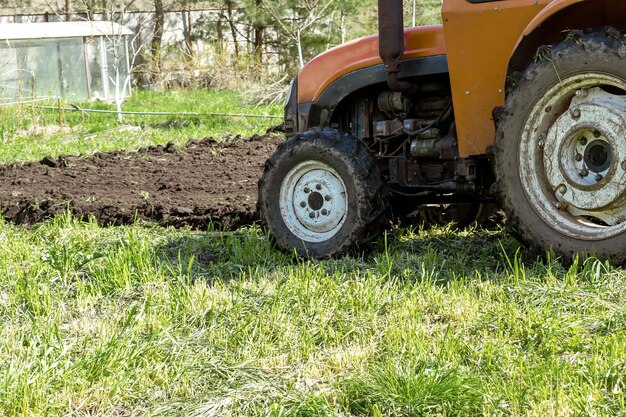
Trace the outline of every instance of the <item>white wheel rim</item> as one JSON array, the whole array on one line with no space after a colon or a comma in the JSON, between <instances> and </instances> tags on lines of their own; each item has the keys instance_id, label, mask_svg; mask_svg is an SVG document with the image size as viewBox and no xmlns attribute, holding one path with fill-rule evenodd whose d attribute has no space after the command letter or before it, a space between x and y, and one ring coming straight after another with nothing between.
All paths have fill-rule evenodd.
<instances>
[{"instance_id":1,"label":"white wheel rim","mask_svg":"<svg viewBox=\"0 0 626 417\"><path fill-rule=\"evenodd\" d=\"M522 134L519 156L520 178L524 190L538 215L560 233L573 238L591 241L607 239L622 234L626 228L626 96L612 94L615 89L626 92L626 82L605 74L583 74L565 79L548 91L532 110Z\"/></svg>"},{"instance_id":2,"label":"white wheel rim","mask_svg":"<svg viewBox=\"0 0 626 417\"><path fill-rule=\"evenodd\" d=\"M327 164L317 161L306 161L292 168L286 176L281 186L279 197L279 204L282 218L288 229L301 240L312 243L319 243L329 240L337 234L345 222L348 211L348 199L345 185L339 174Z\"/></svg>"}]
</instances>

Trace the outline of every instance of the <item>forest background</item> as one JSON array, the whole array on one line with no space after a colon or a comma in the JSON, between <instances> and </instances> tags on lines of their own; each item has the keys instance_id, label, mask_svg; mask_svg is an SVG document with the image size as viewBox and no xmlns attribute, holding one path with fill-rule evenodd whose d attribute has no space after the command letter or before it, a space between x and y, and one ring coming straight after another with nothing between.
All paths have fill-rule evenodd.
<instances>
[{"instance_id":1,"label":"forest background","mask_svg":"<svg viewBox=\"0 0 626 417\"><path fill-rule=\"evenodd\" d=\"M136 33L134 43L138 51L135 55L136 81L143 85L166 85L182 78L187 87L210 84L219 88L245 88L247 84L274 86L285 84L309 60L325 50L349 40L375 33L377 29L377 0L224 0L220 1L174 0L0 0L0 13L3 22L109 20L123 24ZM406 25L438 24L441 0L405 0Z\"/></svg>"}]
</instances>

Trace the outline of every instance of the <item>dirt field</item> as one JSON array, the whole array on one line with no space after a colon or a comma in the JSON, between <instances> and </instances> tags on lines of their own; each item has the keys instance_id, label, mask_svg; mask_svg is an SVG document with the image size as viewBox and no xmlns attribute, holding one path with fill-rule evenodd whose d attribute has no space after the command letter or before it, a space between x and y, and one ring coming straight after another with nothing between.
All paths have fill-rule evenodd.
<instances>
[{"instance_id":1,"label":"dirt field","mask_svg":"<svg viewBox=\"0 0 626 417\"><path fill-rule=\"evenodd\" d=\"M79 217L93 215L103 225L117 225L130 223L137 219L154 221L162 225L185 226L202 229L211 221L230 229L252 222L256 219L257 181L261 174L264 162L281 140L266 135L220 144L211 139L190 142L185 148L154 146L131 152L100 153L87 158L75 157L45 158L41 161L0 167L0 206L7 220L20 224L29 224L38 222L69 209Z\"/></svg>"}]
</instances>

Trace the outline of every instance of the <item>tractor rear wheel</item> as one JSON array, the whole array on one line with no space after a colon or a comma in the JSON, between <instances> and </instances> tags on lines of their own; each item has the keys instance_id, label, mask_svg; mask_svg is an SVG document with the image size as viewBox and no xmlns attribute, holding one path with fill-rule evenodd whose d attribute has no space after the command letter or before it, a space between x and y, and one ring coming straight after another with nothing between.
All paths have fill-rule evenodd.
<instances>
[{"instance_id":1,"label":"tractor rear wheel","mask_svg":"<svg viewBox=\"0 0 626 417\"><path fill-rule=\"evenodd\" d=\"M382 230L387 209L385 184L374 159L366 148L356 139L332 129L314 129L298 135L282 144L267 162L264 173L259 183L258 211L264 224L269 230L273 244L284 250L297 252L300 257L325 258L341 255L353 249L363 247L377 237Z\"/></svg>"},{"instance_id":2,"label":"tractor rear wheel","mask_svg":"<svg viewBox=\"0 0 626 417\"><path fill-rule=\"evenodd\" d=\"M507 99L505 106L499 114L495 152L496 189L508 219L508 224L515 234L534 249L551 249L560 257L569 260L578 255L594 255L620 264L626 261L626 68L626 46L620 33L612 29L605 31L588 33L556 45L539 61L529 66Z\"/></svg>"}]
</instances>

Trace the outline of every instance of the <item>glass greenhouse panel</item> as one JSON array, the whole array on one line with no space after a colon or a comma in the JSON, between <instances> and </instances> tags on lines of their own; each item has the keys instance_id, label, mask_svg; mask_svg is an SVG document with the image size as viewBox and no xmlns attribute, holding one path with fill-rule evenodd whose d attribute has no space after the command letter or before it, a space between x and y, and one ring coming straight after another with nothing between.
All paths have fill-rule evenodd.
<instances>
[{"instance_id":1,"label":"glass greenhouse panel","mask_svg":"<svg viewBox=\"0 0 626 417\"><path fill-rule=\"evenodd\" d=\"M104 86L105 82L103 75L104 62L102 62L101 45L101 38L88 38L85 42L85 54L87 61L87 66L89 75L88 80L89 97L98 100L105 100L107 95L106 95Z\"/></svg>"},{"instance_id":2,"label":"glass greenhouse panel","mask_svg":"<svg viewBox=\"0 0 626 417\"><path fill-rule=\"evenodd\" d=\"M0 89L0 94L4 97L24 98L29 97L62 97L72 99L83 99L88 97L82 39L66 39L62 40L36 40L24 42L16 42L9 46L3 45L0 49L1 58Z\"/></svg>"},{"instance_id":3,"label":"glass greenhouse panel","mask_svg":"<svg viewBox=\"0 0 626 417\"><path fill-rule=\"evenodd\" d=\"M73 39L70 41L63 41L57 50L59 54L60 80L59 91L61 97L73 99L79 99L89 97L86 79L86 71L85 58L83 50L83 44L82 39Z\"/></svg>"},{"instance_id":4,"label":"glass greenhouse panel","mask_svg":"<svg viewBox=\"0 0 626 417\"><path fill-rule=\"evenodd\" d=\"M57 23L0 25L0 100L5 101L30 98L59 97L71 100L79 100L90 99L112 101L117 97L126 98L130 96L130 67L127 41L131 31L111 22L66 22Z\"/></svg>"},{"instance_id":5,"label":"glass greenhouse panel","mask_svg":"<svg viewBox=\"0 0 626 417\"><path fill-rule=\"evenodd\" d=\"M8 47L4 44L0 44L0 98L4 100L21 96L22 92L26 90L30 91L30 87L23 85L24 74L20 74L18 70L17 55L16 50ZM30 75L27 76L27 82L31 79Z\"/></svg>"}]
</instances>

